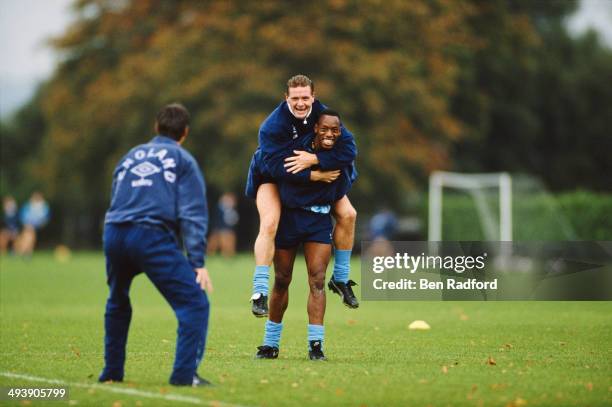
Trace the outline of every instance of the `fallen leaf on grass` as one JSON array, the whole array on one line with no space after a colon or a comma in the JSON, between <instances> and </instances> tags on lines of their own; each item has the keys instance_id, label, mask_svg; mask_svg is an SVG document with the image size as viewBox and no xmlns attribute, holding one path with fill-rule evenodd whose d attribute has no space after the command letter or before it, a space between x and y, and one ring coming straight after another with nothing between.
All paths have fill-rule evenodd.
<instances>
[{"instance_id":1,"label":"fallen leaf on grass","mask_svg":"<svg viewBox=\"0 0 612 407\"><path fill-rule=\"evenodd\" d=\"M349 319L347 322L348 325L354 325L358 322L354 319Z\"/></svg>"},{"instance_id":2,"label":"fallen leaf on grass","mask_svg":"<svg viewBox=\"0 0 612 407\"><path fill-rule=\"evenodd\" d=\"M465 321L469 320L469 316L465 314L461 313L463 314L460 314L459 318L461 319L459 320Z\"/></svg>"},{"instance_id":3,"label":"fallen leaf on grass","mask_svg":"<svg viewBox=\"0 0 612 407\"><path fill-rule=\"evenodd\" d=\"M590 381L589 383L586 383L585 386L587 390L592 391L593 389L593 385Z\"/></svg>"},{"instance_id":4,"label":"fallen leaf on grass","mask_svg":"<svg viewBox=\"0 0 612 407\"><path fill-rule=\"evenodd\" d=\"M443 374L447 374L448 372L448 367L444 365L445 366L442 366L441 370Z\"/></svg>"},{"instance_id":5,"label":"fallen leaf on grass","mask_svg":"<svg viewBox=\"0 0 612 407\"><path fill-rule=\"evenodd\" d=\"M72 352L78 357L76 358L80 358L81 356L80 350L74 346L70 345L71 347Z\"/></svg>"},{"instance_id":6,"label":"fallen leaf on grass","mask_svg":"<svg viewBox=\"0 0 612 407\"><path fill-rule=\"evenodd\" d=\"M270 382L266 379L261 379L260 382L262 384L267 384Z\"/></svg>"},{"instance_id":7,"label":"fallen leaf on grass","mask_svg":"<svg viewBox=\"0 0 612 407\"><path fill-rule=\"evenodd\" d=\"M513 401L509 402L506 406L507 407L522 407L527 405L528 404L527 401L519 397Z\"/></svg>"},{"instance_id":8,"label":"fallen leaf on grass","mask_svg":"<svg viewBox=\"0 0 612 407\"><path fill-rule=\"evenodd\" d=\"M338 396L342 396L344 394L344 390L340 388L338 388L335 390L335 394Z\"/></svg>"},{"instance_id":9,"label":"fallen leaf on grass","mask_svg":"<svg viewBox=\"0 0 612 407\"><path fill-rule=\"evenodd\" d=\"M490 365L497 365L496 361L490 356L489 356L487 360L487 364Z\"/></svg>"},{"instance_id":10,"label":"fallen leaf on grass","mask_svg":"<svg viewBox=\"0 0 612 407\"><path fill-rule=\"evenodd\" d=\"M298 383L295 382L291 384L292 389L293 388L297 388L299 386Z\"/></svg>"},{"instance_id":11,"label":"fallen leaf on grass","mask_svg":"<svg viewBox=\"0 0 612 407\"><path fill-rule=\"evenodd\" d=\"M120 401L115 401L114 403L113 401L112 407L121 407L122 405Z\"/></svg>"}]
</instances>

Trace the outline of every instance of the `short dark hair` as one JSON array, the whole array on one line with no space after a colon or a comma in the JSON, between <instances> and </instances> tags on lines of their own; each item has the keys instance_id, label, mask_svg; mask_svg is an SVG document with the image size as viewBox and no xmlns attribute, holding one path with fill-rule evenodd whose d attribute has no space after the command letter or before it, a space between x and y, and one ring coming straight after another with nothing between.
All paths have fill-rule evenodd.
<instances>
[{"instance_id":1,"label":"short dark hair","mask_svg":"<svg viewBox=\"0 0 612 407\"><path fill-rule=\"evenodd\" d=\"M327 108L326 108L320 112L319 117L320 118L325 115L329 116L333 116L337 117L340 122L341 120L340 115L337 111Z\"/></svg>"},{"instance_id":2,"label":"short dark hair","mask_svg":"<svg viewBox=\"0 0 612 407\"><path fill-rule=\"evenodd\" d=\"M189 126L190 115L187 109L181 103L173 103L165 106L158 112L156 117L157 131L162 135L170 137L178 142L184 133L186 127Z\"/></svg>"},{"instance_id":3,"label":"short dark hair","mask_svg":"<svg viewBox=\"0 0 612 407\"><path fill-rule=\"evenodd\" d=\"M310 86L311 90L311 93L314 92L314 84L312 80L306 76L301 74L299 74L290 78L287 82L287 89L286 91L288 95L289 91L289 88L300 87L305 87Z\"/></svg>"}]
</instances>

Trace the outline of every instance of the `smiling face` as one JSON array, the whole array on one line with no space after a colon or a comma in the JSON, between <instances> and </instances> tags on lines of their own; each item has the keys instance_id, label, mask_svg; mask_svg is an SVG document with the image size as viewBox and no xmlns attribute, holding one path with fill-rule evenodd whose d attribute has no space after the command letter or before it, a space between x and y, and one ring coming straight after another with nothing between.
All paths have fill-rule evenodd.
<instances>
[{"instance_id":1,"label":"smiling face","mask_svg":"<svg viewBox=\"0 0 612 407\"><path fill-rule=\"evenodd\" d=\"M315 133L314 148L317 150L322 149L327 150L332 149L341 133L339 116L327 115L323 114L319 119L314 128Z\"/></svg>"},{"instance_id":2,"label":"smiling face","mask_svg":"<svg viewBox=\"0 0 612 407\"><path fill-rule=\"evenodd\" d=\"M308 114L311 108L314 101L314 93L312 90L311 86L299 86L297 87L289 87L286 96L286 100L294 116L298 119L304 119Z\"/></svg>"}]
</instances>

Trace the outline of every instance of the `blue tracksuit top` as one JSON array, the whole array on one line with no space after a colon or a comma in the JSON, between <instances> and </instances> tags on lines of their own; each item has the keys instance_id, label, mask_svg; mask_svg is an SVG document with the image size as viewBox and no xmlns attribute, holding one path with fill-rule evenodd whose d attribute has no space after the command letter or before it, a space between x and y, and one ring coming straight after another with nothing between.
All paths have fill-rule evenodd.
<instances>
[{"instance_id":1,"label":"blue tracksuit top","mask_svg":"<svg viewBox=\"0 0 612 407\"><path fill-rule=\"evenodd\" d=\"M281 201L284 207L295 208L305 208L314 206L331 205L348 193L357 176L357 173L353 163L341 169L341 174L336 180L331 183L319 182L312 182L305 183L292 181L290 178L285 178L278 183L278 187ZM315 135L311 134L301 139L297 149L315 153L311 145ZM316 153L333 151L337 147L337 143L331 150L317 151Z\"/></svg>"},{"instance_id":2,"label":"blue tracksuit top","mask_svg":"<svg viewBox=\"0 0 612 407\"><path fill-rule=\"evenodd\" d=\"M278 180L290 179L296 182L309 182L310 176L310 169L304 170L296 174L289 174L284 167L284 158L294 155L293 150L300 149L295 147L303 144L303 138L310 134L314 131L314 125L318 120L320 112L327 107L315 99L310 115L305 119L298 119L290 112L287 102L283 101L264 121L260 127L258 136L259 146L256 154L260 153L265 169L273 177ZM354 162L357 154L357 149L353 135L342 126L342 133L332 150L320 151L316 153L319 163L319 168L323 170L340 169L350 165Z\"/></svg>"},{"instance_id":3,"label":"blue tracksuit top","mask_svg":"<svg viewBox=\"0 0 612 407\"><path fill-rule=\"evenodd\" d=\"M205 184L202 174L194 157L169 137L158 135L148 143L134 147L120 160L114 171L111 196L111 204L106 214L105 223L141 223L160 226L174 233L176 237L181 236L190 264L195 268L203 267L205 260L208 213Z\"/></svg>"}]
</instances>

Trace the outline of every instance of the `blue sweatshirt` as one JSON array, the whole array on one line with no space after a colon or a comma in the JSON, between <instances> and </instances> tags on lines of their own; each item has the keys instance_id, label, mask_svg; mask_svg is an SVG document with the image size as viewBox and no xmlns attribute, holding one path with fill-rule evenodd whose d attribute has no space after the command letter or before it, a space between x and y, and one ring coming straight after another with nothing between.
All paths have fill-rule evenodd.
<instances>
[{"instance_id":1,"label":"blue sweatshirt","mask_svg":"<svg viewBox=\"0 0 612 407\"><path fill-rule=\"evenodd\" d=\"M285 178L278 183L278 187L281 201L284 207L295 208L305 208L331 205L348 193L357 175L354 165L352 164L341 169L341 174L336 180L331 183L319 182L311 182L305 183L292 181L291 178ZM315 135L311 134L304 137L296 148L300 150L307 151L312 153L329 152L337 148L337 143L332 150L318 151L313 151L312 144Z\"/></svg>"},{"instance_id":2,"label":"blue sweatshirt","mask_svg":"<svg viewBox=\"0 0 612 407\"><path fill-rule=\"evenodd\" d=\"M111 204L106 214L105 223L141 223L159 226L172 232L176 237L181 236L190 264L196 269L204 266L206 247L206 235L208 223L208 213L204 180L196 160L174 140L168 137L158 135L148 143L134 147L121 159L114 171L111 196Z\"/></svg>"},{"instance_id":3,"label":"blue sweatshirt","mask_svg":"<svg viewBox=\"0 0 612 407\"><path fill-rule=\"evenodd\" d=\"M293 150L300 149L295 147L303 144L303 138L314 132L314 125L318 120L320 113L326 107L320 102L315 99L310 115L305 119L297 119L290 111L285 100L266 118L260 127L258 139L264 169L273 177L277 179L289 179L295 182L309 183L311 169L304 170L296 174L289 174L284 167L284 158L294 155ZM357 154L357 149L353 135L342 126L341 135L333 149L316 152L319 163L319 168L323 170L340 169L350 165L354 162Z\"/></svg>"}]
</instances>

